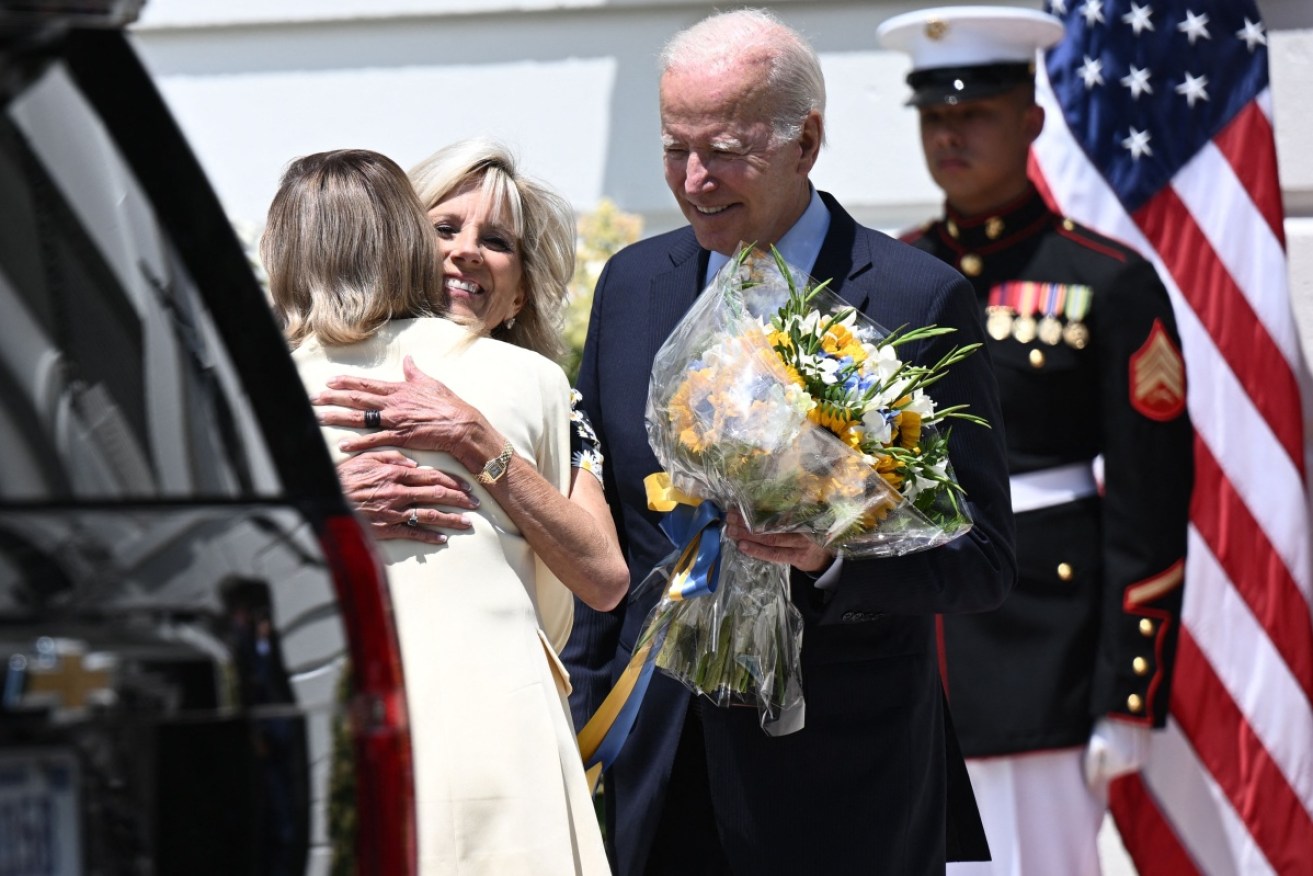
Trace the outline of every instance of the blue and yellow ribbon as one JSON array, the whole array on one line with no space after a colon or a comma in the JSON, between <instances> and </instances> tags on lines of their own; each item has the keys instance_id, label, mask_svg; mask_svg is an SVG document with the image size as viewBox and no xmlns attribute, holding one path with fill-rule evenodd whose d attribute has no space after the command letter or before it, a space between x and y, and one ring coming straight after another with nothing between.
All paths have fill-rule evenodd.
<instances>
[{"instance_id":1,"label":"blue and yellow ribbon","mask_svg":"<svg viewBox=\"0 0 1313 876\"><path fill-rule=\"evenodd\" d=\"M681 554L670 577L666 594L673 602L715 592L718 580L721 530L725 514L714 503L698 499L680 491L671 484L669 475L663 471L647 476L644 482L650 509L666 513L659 525L673 543L682 547Z\"/></svg>"},{"instance_id":2,"label":"blue and yellow ribbon","mask_svg":"<svg viewBox=\"0 0 1313 876\"><path fill-rule=\"evenodd\" d=\"M716 505L685 494L673 487L668 474L659 472L645 478L649 509L665 513L660 526L679 548L679 557L669 576L666 597L676 602L715 592L718 581L721 532L724 514ZM586 769L590 790L594 789L601 773L614 762L635 721L655 666L655 655L660 652L673 613L667 612L657 628L647 631L613 689L576 736Z\"/></svg>"}]
</instances>

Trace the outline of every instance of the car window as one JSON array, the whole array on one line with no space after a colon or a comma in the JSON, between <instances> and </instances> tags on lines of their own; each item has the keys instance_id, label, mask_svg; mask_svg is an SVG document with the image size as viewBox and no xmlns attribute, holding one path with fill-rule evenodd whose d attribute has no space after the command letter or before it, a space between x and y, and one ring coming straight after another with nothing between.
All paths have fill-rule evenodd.
<instances>
[{"instance_id":1,"label":"car window","mask_svg":"<svg viewBox=\"0 0 1313 876\"><path fill-rule=\"evenodd\" d=\"M7 452L0 456L0 500L239 498L277 494L280 483L232 366L189 273L124 159L61 64L45 68L6 107L0 122L0 195L6 204L0 254L0 436Z\"/></svg>"},{"instance_id":2,"label":"car window","mask_svg":"<svg viewBox=\"0 0 1313 876\"><path fill-rule=\"evenodd\" d=\"M383 574L365 530L349 512L289 353L210 188L121 32L45 27L55 10L15 14L0 1L0 449L0 823L0 873L327 873L358 854L390 873L413 873L413 806L400 671Z\"/></svg>"}]
</instances>

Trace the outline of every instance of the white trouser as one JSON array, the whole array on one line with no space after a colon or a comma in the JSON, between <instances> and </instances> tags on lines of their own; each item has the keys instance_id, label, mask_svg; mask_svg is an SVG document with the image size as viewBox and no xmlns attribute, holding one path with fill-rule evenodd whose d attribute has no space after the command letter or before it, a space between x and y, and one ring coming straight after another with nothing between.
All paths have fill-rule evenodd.
<instances>
[{"instance_id":1,"label":"white trouser","mask_svg":"<svg viewBox=\"0 0 1313 876\"><path fill-rule=\"evenodd\" d=\"M993 861L949 863L947 876L1100 876L1097 839L1106 808L1106 799L1101 799L1088 788L1083 773L1083 746L1001 757L966 760L968 769Z\"/></svg>"}]
</instances>

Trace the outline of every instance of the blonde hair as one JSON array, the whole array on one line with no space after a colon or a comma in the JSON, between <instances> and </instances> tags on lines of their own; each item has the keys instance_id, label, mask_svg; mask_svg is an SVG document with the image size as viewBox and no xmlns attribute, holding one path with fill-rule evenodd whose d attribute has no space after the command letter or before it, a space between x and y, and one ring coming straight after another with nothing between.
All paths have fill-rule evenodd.
<instances>
[{"instance_id":1,"label":"blonde hair","mask_svg":"<svg viewBox=\"0 0 1313 876\"><path fill-rule=\"evenodd\" d=\"M274 310L293 349L311 336L328 345L350 344L368 338L390 319L429 316L446 309L433 230L404 172L394 161L374 151L353 149L322 152L295 159L287 167L271 205L259 250L269 278Z\"/></svg>"},{"instance_id":2,"label":"blonde hair","mask_svg":"<svg viewBox=\"0 0 1313 876\"><path fill-rule=\"evenodd\" d=\"M804 119L814 110L824 122L826 91L822 69L816 52L803 36L766 9L745 8L711 15L673 36L659 54L660 74L677 69L695 68L712 75L742 63L761 64L765 69L765 87L773 95L772 128L776 143L790 142L801 134Z\"/></svg>"},{"instance_id":3,"label":"blonde hair","mask_svg":"<svg viewBox=\"0 0 1313 876\"><path fill-rule=\"evenodd\" d=\"M565 199L549 187L520 173L515 157L506 146L491 138L472 138L448 145L409 170L409 177L424 209L430 211L462 188L477 183L481 196L493 207L494 218L513 233L522 267L525 300L510 329L503 325L491 327L490 336L537 352L558 362L564 353L562 326L575 259L575 228L573 211Z\"/></svg>"}]
</instances>

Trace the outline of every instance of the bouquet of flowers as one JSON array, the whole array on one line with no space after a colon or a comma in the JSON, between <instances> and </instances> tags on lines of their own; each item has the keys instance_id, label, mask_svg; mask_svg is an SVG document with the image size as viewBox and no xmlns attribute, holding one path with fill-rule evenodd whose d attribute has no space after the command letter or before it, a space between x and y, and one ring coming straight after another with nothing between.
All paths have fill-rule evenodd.
<instances>
[{"instance_id":1,"label":"bouquet of flowers","mask_svg":"<svg viewBox=\"0 0 1313 876\"><path fill-rule=\"evenodd\" d=\"M755 703L766 732L782 734L802 727L801 617L789 598L789 567L744 556L712 533L717 512L734 508L755 532L801 532L846 557L897 555L936 547L967 532L972 525L948 459L948 431L938 427L951 417L984 423L958 406L938 408L925 390L980 345L957 346L933 365L915 365L898 357L902 345L954 331L934 326L886 330L792 267L772 248L770 257L746 247L721 270L661 348L654 362L646 415L649 440L669 479L662 511L681 507L685 526L699 501L701 523L685 533L666 528L680 547L641 590L660 585L665 591L649 618L638 646L649 645L659 668L721 705Z\"/></svg>"}]
</instances>

